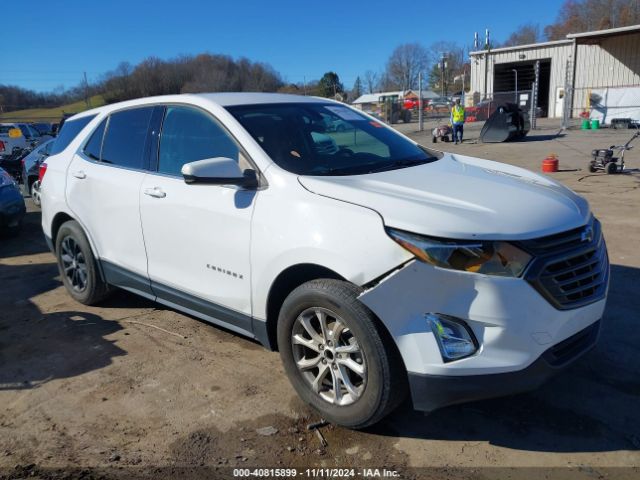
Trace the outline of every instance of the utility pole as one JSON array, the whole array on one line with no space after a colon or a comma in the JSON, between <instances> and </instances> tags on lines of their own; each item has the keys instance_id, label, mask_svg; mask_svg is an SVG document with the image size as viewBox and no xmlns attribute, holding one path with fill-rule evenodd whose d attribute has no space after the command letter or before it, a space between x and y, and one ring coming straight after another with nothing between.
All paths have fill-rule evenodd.
<instances>
[{"instance_id":1,"label":"utility pole","mask_svg":"<svg viewBox=\"0 0 640 480\"><path fill-rule=\"evenodd\" d=\"M446 62L446 54L442 52L440 61L441 79L441 97L444 97L446 89L445 88L445 70L447 65Z\"/></svg>"},{"instance_id":2,"label":"utility pole","mask_svg":"<svg viewBox=\"0 0 640 480\"><path fill-rule=\"evenodd\" d=\"M303 76L303 89L305 97L307 95L306 84L306 76Z\"/></svg>"},{"instance_id":3,"label":"utility pole","mask_svg":"<svg viewBox=\"0 0 640 480\"><path fill-rule=\"evenodd\" d=\"M88 89L88 84L86 72L87 71L83 72L84 77L85 103L88 109L90 106L89 102Z\"/></svg>"},{"instance_id":4,"label":"utility pole","mask_svg":"<svg viewBox=\"0 0 640 480\"><path fill-rule=\"evenodd\" d=\"M484 61L485 65L484 86L484 92L483 99L487 99L488 85L488 64L490 56L490 33L488 27L485 31L485 48Z\"/></svg>"},{"instance_id":5,"label":"utility pole","mask_svg":"<svg viewBox=\"0 0 640 480\"><path fill-rule=\"evenodd\" d=\"M423 121L423 111L422 78L422 72L419 72L418 78L419 90L419 95L418 106L419 110L418 114L419 122L419 131L423 131L424 130Z\"/></svg>"},{"instance_id":6,"label":"utility pole","mask_svg":"<svg viewBox=\"0 0 640 480\"><path fill-rule=\"evenodd\" d=\"M518 99L518 70L516 69L512 69L512 73L513 71L515 75L515 102L513 102L517 105L519 104Z\"/></svg>"}]
</instances>

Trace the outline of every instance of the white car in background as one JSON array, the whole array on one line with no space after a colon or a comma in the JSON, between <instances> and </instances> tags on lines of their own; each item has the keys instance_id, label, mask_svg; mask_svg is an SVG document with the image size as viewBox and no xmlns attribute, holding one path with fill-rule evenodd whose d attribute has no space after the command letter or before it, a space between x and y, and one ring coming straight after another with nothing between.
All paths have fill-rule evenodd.
<instances>
[{"instance_id":1,"label":"white car in background","mask_svg":"<svg viewBox=\"0 0 640 480\"><path fill-rule=\"evenodd\" d=\"M450 404L514 393L534 388L595 345L605 305L609 275L607 252L600 226L583 198L547 177L505 164L428 150L370 116L328 99L274 94L238 94L227 93L154 97L114 104L78 114L66 121L42 171L42 227L57 260L65 287L74 299L91 306L106 297L114 286L122 288L255 339L279 351L287 374L299 395L329 421L358 429L379 421L410 393L415 409L430 411ZM348 134L319 127L333 122L348 123Z\"/></svg>"}]
</instances>

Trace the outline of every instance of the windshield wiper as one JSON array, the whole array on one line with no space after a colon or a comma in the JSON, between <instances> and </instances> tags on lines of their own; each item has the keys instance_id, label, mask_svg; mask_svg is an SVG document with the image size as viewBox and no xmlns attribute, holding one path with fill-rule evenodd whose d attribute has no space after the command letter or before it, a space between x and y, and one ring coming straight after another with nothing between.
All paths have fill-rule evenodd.
<instances>
[{"instance_id":1,"label":"windshield wiper","mask_svg":"<svg viewBox=\"0 0 640 480\"><path fill-rule=\"evenodd\" d=\"M319 175L343 175L360 174L369 173L373 170L370 168L380 164L378 162L372 162L363 164L340 167L330 167L323 170Z\"/></svg>"},{"instance_id":2,"label":"windshield wiper","mask_svg":"<svg viewBox=\"0 0 640 480\"><path fill-rule=\"evenodd\" d=\"M370 173L379 172L401 168L403 168L420 165L426 163L430 163L436 159L430 158L424 158L422 159L415 159L399 160L391 162L381 165L377 168L368 172Z\"/></svg>"}]
</instances>

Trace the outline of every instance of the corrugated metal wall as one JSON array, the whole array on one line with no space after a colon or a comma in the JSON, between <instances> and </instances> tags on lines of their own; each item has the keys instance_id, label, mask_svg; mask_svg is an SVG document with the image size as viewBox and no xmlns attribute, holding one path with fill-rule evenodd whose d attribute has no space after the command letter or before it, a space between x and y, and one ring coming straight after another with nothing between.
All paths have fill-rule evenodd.
<instances>
[{"instance_id":1,"label":"corrugated metal wall","mask_svg":"<svg viewBox=\"0 0 640 480\"><path fill-rule=\"evenodd\" d=\"M574 116L581 110L587 107L590 89L604 87L640 86L640 32L609 37L599 38L591 44L577 44L577 62L575 68L575 89L573 107ZM500 63L523 62L539 59L551 58L551 67L549 97L549 117L556 113L556 96L557 88L565 87L566 64L571 55L573 46L571 41L507 50L497 49L491 53L488 75L488 94L493 93L493 66ZM471 53L471 92L478 92L481 98L484 91L484 55L477 53ZM523 54L526 58L520 59Z\"/></svg>"},{"instance_id":2,"label":"corrugated metal wall","mask_svg":"<svg viewBox=\"0 0 640 480\"><path fill-rule=\"evenodd\" d=\"M640 85L640 33L636 33L602 38L593 44L578 44L577 49L577 55L578 61L576 67L574 103L574 116L583 109L587 109L590 90L602 87L612 87L635 86Z\"/></svg>"},{"instance_id":3,"label":"corrugated metal wall","mask_svg":"<svg viewBox=\"0 0 640 480\"><path fill-rule=\"evenodd\" d=\"M572 43L568 41L561 43L542 45L538 47L529 47L521 49L498 50L491 52L489 64L487 92L491 94L493 90L493 68L494 64L525 62L541 59L551 59L550 85L549 92L549 115L553 116L555 109L556 87L564 87L566 67L566 63L571 53ZM484 91L484 79L485 73L484 68L484 55L472 53L471 58L471 91L479 93L481 98ZM526 58L519 58L522 54Z\"/></svg>"}]
</instances>

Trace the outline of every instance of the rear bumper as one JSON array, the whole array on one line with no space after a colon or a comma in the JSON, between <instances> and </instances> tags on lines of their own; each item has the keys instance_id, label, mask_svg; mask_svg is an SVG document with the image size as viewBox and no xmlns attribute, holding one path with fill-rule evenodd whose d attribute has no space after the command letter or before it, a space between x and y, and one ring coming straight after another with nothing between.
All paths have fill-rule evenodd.
<instances>
[{"instance_id":1,"label":"rear bumper","mask_svg":"<svg viewBox=\"0 0 640 480\"><path fill-rule=\"evenodd\" d=\"M511 395L536 389L546 381L560 372L594 347L598 340L601 320L593 324L547 350L528 367L518 371L496 374L452 376L419 374L410 372L408 376L413 404L416 410L433 411L446 406L478 400Z\"/></svg>"}]
</instances>

